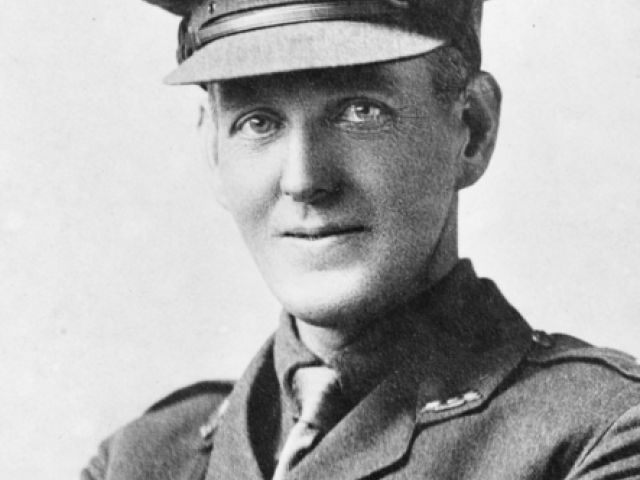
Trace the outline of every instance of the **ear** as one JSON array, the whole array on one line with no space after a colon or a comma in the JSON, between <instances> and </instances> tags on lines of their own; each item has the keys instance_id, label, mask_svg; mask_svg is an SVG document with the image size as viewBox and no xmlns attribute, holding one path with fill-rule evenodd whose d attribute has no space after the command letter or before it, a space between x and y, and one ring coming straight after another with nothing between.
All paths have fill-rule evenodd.
<instances>
[{"instance_id":1,"label":"ear","mask_svg":"<svg viewBox=\"0 0 640 480\"><path fill-rule=\"evenodd\" d=\"M466 90L466 102L462 115L462 121L468 132L467 141L462 150L460 158L460 171L458 177L457 188L462 189L474 184L484 173L488 165L496 143L499 122L501 101L502 97L499 85L490 73L478 72L470 81Z\"/></svg>"},{"instance_id":2,"label":"ear","mask_svg":"<svg viewBox=\"0 0 640 480\"><path fill-rule=\"evenodd\" d=\"M217 127L213 110L211 99L208 97L201 102L199 109L198 132L200 139L202 155L213 174L213 186L216 199L221 206L226 209L227 205L221 180L220 169L217 152Z\"/></svg>"}]
</instances>

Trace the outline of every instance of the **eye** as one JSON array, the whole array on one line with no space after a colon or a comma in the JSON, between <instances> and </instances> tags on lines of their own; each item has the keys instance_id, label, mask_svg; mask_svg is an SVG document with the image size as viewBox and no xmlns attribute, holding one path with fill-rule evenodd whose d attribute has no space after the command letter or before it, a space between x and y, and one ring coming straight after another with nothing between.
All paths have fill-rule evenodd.
<instances>
[{"instance_id":1,"label":"eye","mask_svg":"<svg viewBox=\"0 0 640 480\"><path fill-rule=\"evenodd\" d=\"M350 103L343 109L338 117L338 121L347 128L363 130L376 130L384 127L392 120L392 116L387 108L373 102L364 100L358 100Z\"/></svg>"},{"instance_id":2,"label":"eye","mask_svg":"<svg viewBox=\"0 0 640 480\"><path fill-rule=\"evenodd\" d=\"M256 138L267 137L277 131L281 125L281 121L271 114L264 112L254 113L246 115L241 118L234 124L233 131L239 133L248 138Z\"/></svg>"}]
</instances>

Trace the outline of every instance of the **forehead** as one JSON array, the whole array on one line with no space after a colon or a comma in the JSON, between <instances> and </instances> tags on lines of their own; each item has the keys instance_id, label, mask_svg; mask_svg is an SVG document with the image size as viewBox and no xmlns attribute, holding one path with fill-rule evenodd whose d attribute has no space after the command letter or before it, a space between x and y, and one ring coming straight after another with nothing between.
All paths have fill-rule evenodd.
<instances>
[{"instance_id":1,"label":"forehead","mask_svg":"<svg viewBox=\"0 0 640 480\"><path fill-rule=\"evenodd\" d=\"M303 94L312 94L329 97L346 94L363 94L372 93L387 96L409 95L412 91L427 92L431 74L426 57L418 57L413 59L387 63L314 70L309 70L215 82L209 86L218 107L231 108L236 105L249 103L269 97L283 97L287 98Z\"/></svg>"}]
</instances>

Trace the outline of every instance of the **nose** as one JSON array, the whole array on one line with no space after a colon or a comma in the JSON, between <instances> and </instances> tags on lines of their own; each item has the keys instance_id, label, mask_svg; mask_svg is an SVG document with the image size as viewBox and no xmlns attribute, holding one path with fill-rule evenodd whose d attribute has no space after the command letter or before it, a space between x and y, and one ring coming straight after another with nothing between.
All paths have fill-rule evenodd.
<instances>
[{"instance_id":1,"label":"nose","mask_svg":"<svg viewBox=\"0 0 640 480\"><path fill-rule=\"evenodd\" d=\"M297 202L318 203L337 193L340 187L340 173L329 140L323 138L317 130L312 127L298 129L290 133L287 150L282 161L280 180L280 189L282 193Z\"/></svg>"}]
</instances>

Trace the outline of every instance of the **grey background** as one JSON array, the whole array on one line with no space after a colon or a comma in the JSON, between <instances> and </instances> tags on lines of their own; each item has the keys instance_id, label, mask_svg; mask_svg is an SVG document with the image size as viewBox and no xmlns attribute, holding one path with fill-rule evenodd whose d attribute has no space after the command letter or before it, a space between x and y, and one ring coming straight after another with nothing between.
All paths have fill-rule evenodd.
<instances>
[{"instance_id":1,"label":"grey background","mask_svg":"<svg viewBox=\"0 0 640 480\"><path fill-rule=\"evenodd\" d=\"M225 212L215 205L208 168L195 132L200 89L165 87L159 80L173 68L177 19L137 0L63 0L52 2L25 0L3 4L0 20L0 374L0 478L73 479L102 436L138 414L157 398L184 384L206 378L237 376L276 323L278 307L263 285ZM487 177L462 197L462 253L473 258L480 274L494 278L511 301L535 327L572 333L593 342L640 354L640 189L640 1L631 0L497 0L487 3L484 31L485 68L494 73L504 87L505 99L499 144Z\"/></svg>"}]
</instances>

